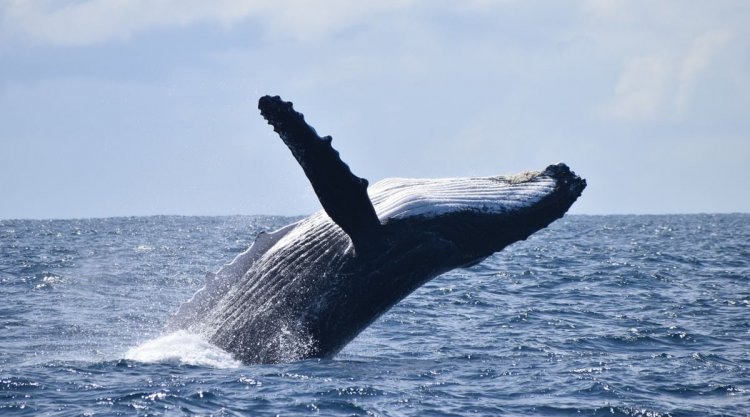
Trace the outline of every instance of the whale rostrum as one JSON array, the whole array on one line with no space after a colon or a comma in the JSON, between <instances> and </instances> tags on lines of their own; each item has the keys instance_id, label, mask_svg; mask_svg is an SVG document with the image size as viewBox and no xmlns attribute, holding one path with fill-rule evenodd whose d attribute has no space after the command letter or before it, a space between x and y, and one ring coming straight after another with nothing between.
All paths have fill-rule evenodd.
<instances>
[{"instance_id":1,"label":"whale rostrum","mask_svg":"<svg viewBox=\"0 0 750 417\"><path fill-rule=\"evenodd\" d=\"M277 363L315 357L331 358L358 334L394 305L429 280L452 269L476 264L512 243L524 239L564 215L586 187L586 181L573 173L564 163L550 165L545 170L508 176L435 179L385 179L368 188L368 182L352 173L333 147L331 136L320 137L293 106L277 97L265 96L259 100L260 112L288 147L309 180L324 210L270 233L261 233L251 247L217 272L209 275L205 286L179 308L168 324L170 330L184 329L201 334L245 363Z\"/></svg>"}]
</instances>

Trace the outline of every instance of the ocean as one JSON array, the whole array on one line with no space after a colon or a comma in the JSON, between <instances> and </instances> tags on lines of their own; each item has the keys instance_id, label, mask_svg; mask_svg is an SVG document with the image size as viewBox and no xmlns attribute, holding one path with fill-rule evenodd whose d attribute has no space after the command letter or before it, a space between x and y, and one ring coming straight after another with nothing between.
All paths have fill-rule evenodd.
<instances>
[{"instance_id":1,"label":"ocean","mask_svg":"<svg viewBox=\"0 0 750 417\"><path fill-rule=\"evenodd\" d=\"M205 217L162 216L71 220L0 220L0 416L188 415L500 416L687 416L750 415L750 214L611 216L568 216L471 268L453 270L428 283L387 312L332 360L310 360L274 365L244 365L192 334L162 332L168 317L203 284L205 277L248 247L257 233L289 224L294 218L259 216Z\"/></svg>"}]
</instances>

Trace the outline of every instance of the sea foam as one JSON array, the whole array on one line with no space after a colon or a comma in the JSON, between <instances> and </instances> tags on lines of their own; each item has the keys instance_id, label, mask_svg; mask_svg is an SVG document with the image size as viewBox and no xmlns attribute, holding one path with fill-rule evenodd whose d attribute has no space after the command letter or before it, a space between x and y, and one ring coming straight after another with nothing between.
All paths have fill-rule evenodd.
<instances>
[{"instance_id":1,"label":"sea foam","mask_svg":"<svg viewBox=\"0 0 750 417\"><path fill-rule=\"evenodd\" d=\"M242 363L234 359L230 354L211 344L199 335L180 330L142 343L135 347L129 349L125 354L125 359L146 363L165 362L178 362L183 364L221 368L237 368Z\"/></svg>"}]
</instances>

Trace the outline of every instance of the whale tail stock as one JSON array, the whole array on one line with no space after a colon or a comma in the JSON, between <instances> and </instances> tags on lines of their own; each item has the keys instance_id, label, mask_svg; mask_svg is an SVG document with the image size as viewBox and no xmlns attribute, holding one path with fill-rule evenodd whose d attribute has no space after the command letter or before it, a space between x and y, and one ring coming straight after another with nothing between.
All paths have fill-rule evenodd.
<instances>
[{"instance_id":1,"label":"whale tail stock","mask_svg":"<svg viewBox=\"0 0 750 417\"><path fill-rule=\"evenodd\" d=\"M279 135L300 165L311 184L323 208L330 218L346 232L358 253L365 252L375 245L380 235L381 225L367 191L368 181L353 174L347 164L342 161L338 153L331 145L332 137L326 136L321 138L311 126L306 123L302 114L294 110L292 102L285 102L278 96L264 96L259 99L258 107L262 115Z\"/></svg>"}]
</instances>

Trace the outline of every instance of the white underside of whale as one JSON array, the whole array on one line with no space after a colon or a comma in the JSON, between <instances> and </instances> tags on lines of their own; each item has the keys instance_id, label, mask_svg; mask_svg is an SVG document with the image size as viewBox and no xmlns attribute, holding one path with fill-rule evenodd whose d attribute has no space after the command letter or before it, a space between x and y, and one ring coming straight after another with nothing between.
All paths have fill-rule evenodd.
<instances>
[{"instance_id":1,"label":"white underside of whale","mask_svg":"<svg viewBox=\"0 0 750 417\"><path fill-rule=\"evenodd\" d=\"M369 188L368 192L381 222L388 219L400 219L416 216L434 217L456 212L478 212L490 214L504 213L529 207L539 201L554 190L556 183L554 179L536 172L532 172L513 176L468 178L418 179L394 178L384 179Z\"/></svg>"}]
</instances>

